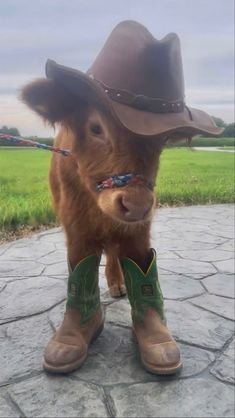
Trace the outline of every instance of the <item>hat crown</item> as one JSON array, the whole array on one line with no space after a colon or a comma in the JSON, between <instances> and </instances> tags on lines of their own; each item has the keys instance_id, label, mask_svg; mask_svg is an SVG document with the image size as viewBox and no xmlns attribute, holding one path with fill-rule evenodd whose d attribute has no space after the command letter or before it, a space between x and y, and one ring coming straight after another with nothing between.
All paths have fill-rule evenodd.
<instances>
[{"instance_id":1,"label":"hat crown","mask_svg":"<svg viewBox=\"0 0 235 418\"><path fill-rule=\"evenodd\" d=\"M185 136L191 136L197 133L209 133L216 136L222 133L221 129L216 126L212 118L204 112L197 109L189 108L184 101L184 84L180 42L177 34L171 33L160 40L155 39L149 31L142 25L133 21L123 21L115 27L87 74L73 68L63 66L51 60L46 61L46 75L60 84L85 104L89 103L95 106L110 109L112 116L131 132L145 137L176 133Z\"/></svg>"},{"instance_id":2,"label":"hat crown","mask_svg":"<svg viewBox=\"0 0 235 418\"><path fill-rule=\"evenodd\" d=\"M111 33L104 46L89 71L96 79L112 89L128 91L136 95L142 95L151 98L161 99L170 102L184 99L184 82L180 43L178 36L173 33L167 35L161 40L155 39L149 31L142 25L133 21L125 21L118 24Z\"/></svg>"}]
</instances>

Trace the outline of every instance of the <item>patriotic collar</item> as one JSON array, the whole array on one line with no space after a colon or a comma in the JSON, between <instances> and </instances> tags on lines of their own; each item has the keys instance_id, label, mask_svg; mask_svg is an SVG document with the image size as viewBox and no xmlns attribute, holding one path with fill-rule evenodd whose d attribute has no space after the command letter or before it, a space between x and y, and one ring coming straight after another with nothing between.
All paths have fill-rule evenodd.
<instances>
[{"instance_id":1,"label":"patriotic collar","mask_svg":"<svg viewBox=\"0 0 235 418\"><path fill-rule=\"evenodd\" d=\"M144 178L142 175L133 173L123 173L125 174L115 175L110 177L102 181L97 184L96 188L99 192L103 190L108 189L119 187L123 187L129 185L139 185L144 186L150 189L151 190L153 190L153 184Z\"/></svg>"}]
</instances>

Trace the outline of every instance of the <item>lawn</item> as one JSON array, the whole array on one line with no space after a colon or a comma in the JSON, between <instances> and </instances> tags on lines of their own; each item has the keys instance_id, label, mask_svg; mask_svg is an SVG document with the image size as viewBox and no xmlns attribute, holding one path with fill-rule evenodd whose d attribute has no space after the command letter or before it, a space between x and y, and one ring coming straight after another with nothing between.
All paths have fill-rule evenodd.
<instances>
[{"instance_id":1,"label":"lawn","mask_svg":"<svg viewBox=\"0 0 235 418\"><path fill-rule=\"evenodd\" d=\"M196 136L192 139L191 145L194 147L225 147L223 146L234 147L235 145L235 139L232 137L224 137L212 138L208 137ZM176 147L185 147L185 142L177 143ZM169 145L170 148L173 145Z\"/></svg>"},{"instance_id":2,"label":"lawn","mask_svg":"<svg viewBox=\"0 0 235 418\"><path fill-rule=\"evenodd\" d=\"M156 187L158 198L158 202L162 205L181 205L204 204L232 202L234 198L234 154L198 151L194 152L188 149L166 149L162 155L160 169ZM48 188L48 172L50 161L50 153L45 151L28 149L8 149L0 148L0 230L14 230L29 225L35 227L53 224L55 220L50 201L50 194Z\"/></svg>"},{"instance_id":3,"label":"lawn","mask_svg":"<svg viewBox=\"0 0 235 418\"><path fill-rule=\"evenodd\" d=\"M31 225L36 227L42 224L48 224L53 222L55 218L50 203L50 196L47 179L50 161L50 153L41 150L27 149L0 149L0 229L16 229L25 225Z\"/></svg>"},{"instance_id":4,"label":"lawn","mask_svg":"<svg viewBox=\"0 0 235 418\"><path fill-rule=\"evenodd\" d=\"M168 149L163 152L161 159L160 169L156 187L159 203L165 205L170 205L174 206L187 205L225 203L230 203L234 201L234 154L230 153L199 151L193 151L189 149L176 148L174 149Z\"/></svg>"}]
</instances>

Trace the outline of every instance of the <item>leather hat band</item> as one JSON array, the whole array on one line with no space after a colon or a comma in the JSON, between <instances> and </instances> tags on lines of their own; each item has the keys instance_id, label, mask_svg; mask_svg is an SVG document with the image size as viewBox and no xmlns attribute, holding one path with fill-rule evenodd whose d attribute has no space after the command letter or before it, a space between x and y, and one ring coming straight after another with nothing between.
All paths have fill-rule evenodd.
<instances>
[{"instance_id":1,"label":"leather hat band","mask_svg":"<svg viewBox=\"0 0 235 418\"><path fill-rule=\"evenodd\" d=\"M178 113L184 111L184 100L178 100L169 102L160 98L154 98L148 97L144 95L136 95L126 90L120 90L122 89L117 90L109 87L102 82L94 78L94 76L90 73L88 73L88 76L100 85L106 94L110 99L120 103L137 109L154 113Z\"/></svg>"}]
</instances>

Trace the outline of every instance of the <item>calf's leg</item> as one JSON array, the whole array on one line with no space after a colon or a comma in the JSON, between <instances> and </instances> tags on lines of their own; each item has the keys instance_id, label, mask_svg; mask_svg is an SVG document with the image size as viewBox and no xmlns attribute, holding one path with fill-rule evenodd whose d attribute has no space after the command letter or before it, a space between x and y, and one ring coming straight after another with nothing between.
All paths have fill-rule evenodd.
<instances>
[{"instance_id":1,"label":"calf's leg","mask_svg":"<svg viewBox=\"0 0 235 418\"><path fill-rule=\"evenodd\" d=\"M68 293L66 309L64 316L63 322L46 347L44 355L44 367L46 371L57 373L68 373L80 367L86 359L90 343L99 335L103 328L104 320L104 316L100 301L98 282L98 272L101 253L101 248L97 245L91 246L92 240L90 240L76 236L78 228L72 228L71 234L67 229L69 274L68 283Z\"/></svg>"},{"instance_id":2,"label":"calf's leg","mask_svg":"<svg viewBox=\"0 0 235 418\"><path fill-rule=\"evenodd\" d=\"M106 259L106 263L105 272L109 289L110 295L115 298L120 297L126 295L126 289L124 281L124 278L122 270L118 256L118 247L114 245L109 247L105 248Z\"/></svg>"},{"instance_id":3,"label":"calf's leg","mask_svg":"<svg viewBox=\"0 0 235 418\"><path fill-rule=\"evenodd\" d=\"M124 274L128 297L131 305L132 311L133 331L138 343L142 365L149 371L155 374L173 374L179 371L182 366L179 349L170 332L166 325L166 321L164 313L164 304L158 276L155 251L150 248L148 240L148 230L145 236L137 237L131 242L126 241L121 250L121 262Z\"/></svg>"}]
</instances>

